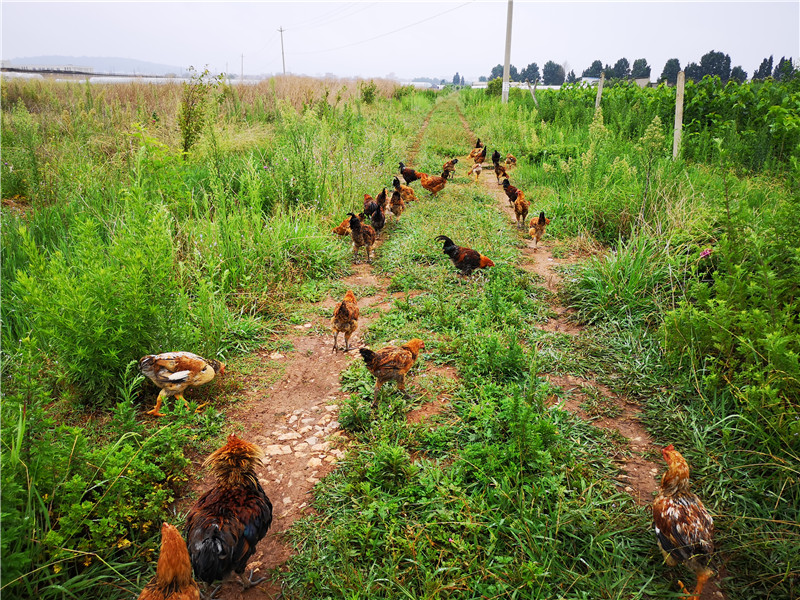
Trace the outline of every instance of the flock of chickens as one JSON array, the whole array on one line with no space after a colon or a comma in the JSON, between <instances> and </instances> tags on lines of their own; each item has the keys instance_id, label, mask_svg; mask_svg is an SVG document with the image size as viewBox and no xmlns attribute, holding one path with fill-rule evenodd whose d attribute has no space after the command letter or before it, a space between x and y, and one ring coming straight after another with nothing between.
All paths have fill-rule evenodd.
<instances>
[{"instance_id":1,"label":"flock of chickens","mask_svg":"<svg viewBox=\"0 0 800 600\"><path fill-rule=\"evenodd\" d=\"M138 600L198 600L202 597L196 580L207 584L223 582L236 572L244 590L264 580L243 576L247 563L272 523L272 505L258 480L255 469L264 454L259 447L230 435L225 445L211 454L204 462L215 478L215 484L196 501L187 514L183 535L173 525L162 524L162 543L155 576L142 590ZM668 468L662 478L660 491L653 504L654 529L660 549L668 566L683 563L696 573L697 583L693 593L687 592L682 582L677 582L690 600L698 600L706 582L714 574L708 564L713 551L713 520L700 499L690 491L688 465L683 456L670 445L661 451ZM172 352L144 357L139 361L139 370L161 389L155 407L147 413L159 416L164 397L173 396L185 402L183 391L189 386L201 385L224 373L225 364L187 352ZM359 351L368 370L376 379L372 407L376 407L379 391L386 382L395 381L398 390L405 395L405 377L425 347L421 339L415 338L398 347L389 346L376 350L361 347ZM354 260L358 261L358 249L363 246L368 260L377 235L384 228L387 196L385 187L375 199L365 193L364 213L352 213L333 231L340 235L350 234L353 242ZM442 190L455 169L458 158L445 163L441 177L421 173L399 164L405 185L395 176L393 183L394 191L388 204L394 217L399 218L407 203L417 199L409 184L417 180L433 195ZM338 333L344 333L344 352L350 351L349 341L358 326L359 308L353 291L347 291L342 301L335 307L331 322L334 339L333 351L338 350ZM494 266L491 259L470 248L458 246L447 236L441 235L436 238L461 274L467 277L476 269ZM518 226L525 223L529 205L522 192L511 184L496 150L492 157L495 173L515 211ZM530 223L530 234L537 245L550 221L543 212ZM487 149L479 141L470 156L475 162L469 173L479 177ZM508 154L505 165L515 165L516 159ZM211 593L211 599L220 587L221 583Z\"/></svg>"}]
</instances>

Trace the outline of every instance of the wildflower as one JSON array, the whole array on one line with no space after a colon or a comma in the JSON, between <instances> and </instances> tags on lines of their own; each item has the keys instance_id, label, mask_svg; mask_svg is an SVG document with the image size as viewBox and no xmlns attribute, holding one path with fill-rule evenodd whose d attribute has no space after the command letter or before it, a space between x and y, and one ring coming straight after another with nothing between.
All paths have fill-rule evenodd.
<instances>
[{"instance_id":1,"label":"wildflower","mask_svg":"<svg viewBox=\"0 0 800 600\"><path fill-rule=\"evenodd\" d=\"M709 247L703 250L700 255L700 259L705 258L712 254L713 250L713 249Z\"/></svg>"},{"instance_id":2,"label":"wildflower","mask_svg":"<svg viewBox=\"0 0 800 600\"><path fill-rule=\"evenodd\" d=\"M62 565L60 564L54 564L53 566L53 570L55 574L58 574L62 569Z\"/></svg>"}]
</instances>

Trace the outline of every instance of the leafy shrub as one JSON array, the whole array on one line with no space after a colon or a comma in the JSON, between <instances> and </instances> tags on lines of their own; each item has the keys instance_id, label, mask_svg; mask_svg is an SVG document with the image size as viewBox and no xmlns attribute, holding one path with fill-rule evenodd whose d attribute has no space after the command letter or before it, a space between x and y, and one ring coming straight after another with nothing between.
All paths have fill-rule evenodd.
<instances>
[{"instance_id":1,"label":"leafy shrub","mask_svg":"<svg viewBox=\"0 0 800 600\"><path fill-rule=\"evenodd\" d=\"M222 80L222 75L211 77L207 68L200 72L196 72L193 67L189 68L191 75L189 82L182 82L182 96L177 119L182 138L182 146L184 158L188 158L188 153L198 140L206 126L211 108L209 103L212 90L219 86Z\"/></svg>"},{"instance_id":2,"label":"leafy shrub","mask_svg":"<svg viewBox=\"0 0 800 600\"><path fill-rule=\"evenodd\" d=\"M143 377L132 377L130 369L120 392L125 399L111 412L108 430L100 436L90 427L59 424L53 416L48 380L52 375L30 339L24 340L12 378L6 382L2 407L2 503L3 594L12 597L62 598L65 588L78 597L119 598L121 585L134 594L130 586L157 546L159 525L187 478L183 471L189 462L183 450L217 432L221 423L208 412L201 417L187 411L179 412L174 421L155 430L136 420L132 400Z\"/></svg>"},{"instance_id":3,"label":"leafy shrub","mask_svg":"<svg viewBox=\"0 0 800 600\"><path fill-rule=\"evenodd\" d=\"M362 101L366 104L369 105L373 104L376 98L378 91L378 87L376 83L372 80L368 82L362 81L359 85L360 96Z\"/></svg>"},{"instance_id":4,"label":"leafy shrub","mask_svg":"<svg viewBox=\"0 0 800 600\"><path fill-rule=\"evenodd\" d=\"M194 331L189 322L187 305L171 267L174 261L171 224L164 211L132 213L111 232L103 231L98 225L87 220L77 223L72 233L73 245L69 256L59 251L47 257L34 244L28 233L20 231L30 262L29 271L18 275L11 285L41 347L58 363L61 373L87 403L96 405L106 402L108 393L120 378L126 364L157 348L191 347L196 340Z\"/></svg>"}]
</instances>

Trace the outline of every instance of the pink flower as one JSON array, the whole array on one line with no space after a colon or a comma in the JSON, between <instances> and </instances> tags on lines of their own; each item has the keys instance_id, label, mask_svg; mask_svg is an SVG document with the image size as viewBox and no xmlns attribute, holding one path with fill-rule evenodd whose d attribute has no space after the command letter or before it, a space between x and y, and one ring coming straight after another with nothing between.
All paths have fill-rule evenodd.
<instances>
[{"instance_id":1,"label":"pink flower","mask_svg":"<svg viewBox=\"0 0 800 600\"><path fill-rule=\"evenodd\" d=\"M705 258L712 254L713 250L713 249L709 247L703 250L700 255L700 259Z\"/></svg>"}]
</instances>

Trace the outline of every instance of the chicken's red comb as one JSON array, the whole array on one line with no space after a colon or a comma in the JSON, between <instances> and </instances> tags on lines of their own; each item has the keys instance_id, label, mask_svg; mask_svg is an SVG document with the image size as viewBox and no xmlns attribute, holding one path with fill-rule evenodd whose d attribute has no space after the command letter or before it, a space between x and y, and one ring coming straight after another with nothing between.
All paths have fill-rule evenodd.
<instances>
[{"instance_id":1,"label":"chicken's red comb","mask_svg":"<svg viewBox=\"0 0 800 600\"><path fill-rule=\"evenodd\" d=\"M674 451L675 449L673 445L671 444L663 448L663 451Z\"/></svg>"}]
</instances>

